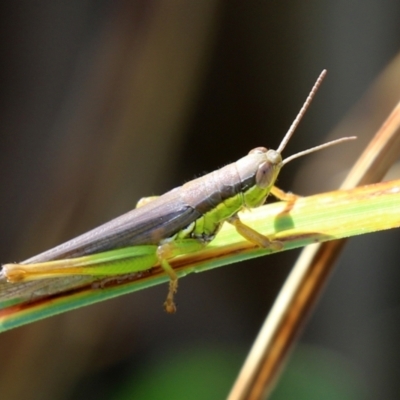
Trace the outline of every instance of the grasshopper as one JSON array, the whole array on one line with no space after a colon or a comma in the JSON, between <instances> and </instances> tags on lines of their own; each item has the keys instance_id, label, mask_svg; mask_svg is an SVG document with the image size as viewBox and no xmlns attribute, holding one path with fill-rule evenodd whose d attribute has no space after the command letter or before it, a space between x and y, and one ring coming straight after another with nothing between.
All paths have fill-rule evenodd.
<instances>
[{"instance_id":1,"label":"grasshopper","mask_svg":"<svg viewBox=\"0 0 400 400\"><path fill-rule=\"evenodd\" d=\"M282 249L281 243L265 236L243 223L237 214L242 210L254 208L263 204L270 193L282 200L294 200L296 196L282 191L274 185L281 168L293 159L344 141L355 139L355 137L346 137L297 153L283 160L281 154L294 132L326 74L325 69L318 78L299 113L281 142L277 150L269 150L263 147L258 147L250 151L248 155L229 165L191 181L166 193L160 197L145 199L133 210L67 242L18 264L3 264L0 274L0 280L7 289L0 289L0 297L18 297L21 292L28 291L40 293L41 288L53 284L50 278L73 277L92 279L99 277L115 276L148 270L159 264L169 277L169 290L164 306L167 312L172 313L176 311L174 298L178 285L178 277L168 261L175 257L201 250L214 239L223 223L227 222L233 225L239 234L255 245L276 250Z\"/></svg>"}]
</instances>

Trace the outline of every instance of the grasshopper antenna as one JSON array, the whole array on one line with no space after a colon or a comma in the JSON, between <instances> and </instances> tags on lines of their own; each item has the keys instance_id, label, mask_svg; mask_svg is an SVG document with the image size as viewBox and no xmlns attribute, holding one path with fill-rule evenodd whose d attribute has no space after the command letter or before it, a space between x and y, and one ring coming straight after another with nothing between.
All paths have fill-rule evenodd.
<instances>
[{"instance_id":1,"label":"grasshopper antenna","mask_svg":"<svg viewBox=\"0 0 400 400\"><path fill-rule=\"evenodd\" d=\"M321 73L316 81L303 105L288 131L281 142L276 152L281 154L299 124L299 123L310 105L315 95L327 73L328 72L324 69ZM343 142L356 139L358 137L353 136L349 137L345 137L335 140L326 143L300 152L293 155L283 160L281 164L282 166L286 164L294 159L301 157L305 155Z\"/></svg>"},{"instance_id":2,"label":"grasshopper antenna","mask_svg":"<svg viewBox=\"0 0 400 400\"><path fill-rule=\"evenodd\" d=\"M284 137L281 142L277 150L276 149L277 153L281 154L288 142L292 136L298 125L311 103L311 102L327 73L325 68L320 74L317 80L311 90L308 96L298 114Z\"/></svg>"},{"instance_id":3,"label":"grasshopper antenna","mask_svg":"<svg viewBox=\"0 0 400 400\"><path fill-rule=\"evenodd\" d=\"M349 137L345 137L328 142L311 148L300 152L288 157L282 161L281 165L283 166L294 159L298 158L310 153L315 152L328 147L344 142L357 139L357 137L355 136L351 136Z\"/></svg>"}]
</instances>

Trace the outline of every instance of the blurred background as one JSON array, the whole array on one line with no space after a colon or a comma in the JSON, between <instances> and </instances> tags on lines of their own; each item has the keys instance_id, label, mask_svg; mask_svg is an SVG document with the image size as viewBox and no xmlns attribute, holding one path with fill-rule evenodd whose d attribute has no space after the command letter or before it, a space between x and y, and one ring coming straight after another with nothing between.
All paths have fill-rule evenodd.
<instances>
[{"instance_id":1,"label":"blurred background","mask_svg":"<svg viewBox=\"0 0 400 400\"><path fill-rule=\"evenodd\" d=\"M334 189L400 98L400 3L392 0L342 1L276 1L252 2L205 0L199 1L54 0L45 2L21 0L0 4L0 191L0 262L21 261L132 209L142 196L156 195L239 158L255 146L277 147L321 70L326 67L329 74L284 156L339 136L357 135L360 140L290 163L279 176L279 187L303 195ZM51 318L0 335L0 394L2 399L221 399L225 398L257 333L298 253L292 251L195 275L180 280L177 315L169 316L161 308L168 288L164 285ZM351 239L319 304L309 322L274 393L272 399L398 399L400 395L400 307L399 232L392 231Z\"/></svg>"}]
</instances>

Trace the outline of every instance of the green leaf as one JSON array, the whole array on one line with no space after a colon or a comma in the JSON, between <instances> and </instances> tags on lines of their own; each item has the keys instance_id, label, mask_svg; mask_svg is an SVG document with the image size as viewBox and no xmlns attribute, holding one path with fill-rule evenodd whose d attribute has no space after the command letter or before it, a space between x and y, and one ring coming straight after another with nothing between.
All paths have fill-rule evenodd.
<instances>
[{"instance_id":1,"label":"green leaf","mask_svg":"<svg viewBox=\"0 0 400 400\"><path fill-rule=\"evenodd\" d=\"M316 243L399 227L400 223L400 180L398 180L341 191L336 191L299 199L291 203L279 202L241 213L240 217L243 222L259 232L281 242L283 251ZM0 332L67 311L166 282L168 278L161 268L157 266L147 271L133 275L130 282L121 281L116 278L103 286L88 284L73 290L63 287L61 291L35 301L10 301L2 295L12 283L3 283L0 287L0 312ZM172 259L171 264L180 277L195 272L200 272L248 259L258 257L275 252L274 250L257 248L238 234L230 224L224 224L216 239L202 251Z\"/></svg>"}]
</instances>

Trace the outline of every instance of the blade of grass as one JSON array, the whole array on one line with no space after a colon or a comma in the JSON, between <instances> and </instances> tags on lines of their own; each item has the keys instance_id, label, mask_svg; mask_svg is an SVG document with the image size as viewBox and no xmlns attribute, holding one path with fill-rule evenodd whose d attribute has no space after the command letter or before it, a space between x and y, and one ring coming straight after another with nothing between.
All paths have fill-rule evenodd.
<instances>
[{"instance_id":1,"label":"blade of grass","mask_svg":"<svg viewBox=\"0 0 400 400\"><path fill-rule=\"evenodd\" d=\"M283 244L283 251L311 244L400 226L400 180L343 191L338 191L302 198L292 203L281 202L261 207L241 215L242 220L263 234L272 235ZM136 274L131 282L123 283L115 280L109 285L103 287L90 285L46 297L40 300L10 305L6 302L0 304L0 332L10 329L70 310L156 285L169 280L160 268L155 267L146 274ZM204 271L243 260L262 256L271 253L271 250L257 248L246 241L229 224L225 225L215 240L203 251L174 259L171 263L178 275L182 277L190 273ZM160 310L162 301L160 298Z\"/></svg>"}]
</instances>

